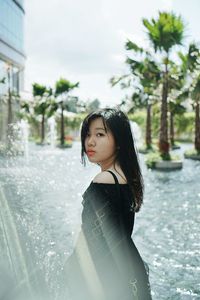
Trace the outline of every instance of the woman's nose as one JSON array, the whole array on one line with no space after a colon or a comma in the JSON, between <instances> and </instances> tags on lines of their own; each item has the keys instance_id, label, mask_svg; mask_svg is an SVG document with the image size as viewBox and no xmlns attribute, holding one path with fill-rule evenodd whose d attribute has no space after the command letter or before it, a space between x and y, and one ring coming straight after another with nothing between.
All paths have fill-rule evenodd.
<instances>
[{"instance_id":1,"label":"woman's nose","mask_svg":"<svg viewBox=\"0 0 200 300\"><path fill-rule=\"evenodd\" d=\"M89 147L90 145L94 145L95 144L95 140L93 136L89 136L88 139L88 143Z\"/></svg>"}]
</instances>

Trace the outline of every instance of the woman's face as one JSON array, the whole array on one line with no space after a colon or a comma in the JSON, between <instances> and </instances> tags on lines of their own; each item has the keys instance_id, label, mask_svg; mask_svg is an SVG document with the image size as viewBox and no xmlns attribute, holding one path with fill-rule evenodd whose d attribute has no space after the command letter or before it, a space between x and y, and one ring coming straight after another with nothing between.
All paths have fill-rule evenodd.
<instances>
[{"instance_id":1,"label":"woman's face","mask_svg":"<svg viewBox=\"0 0 200 300\"><path fill-rule=\"evenodd\" d=\"M101 117L98 118L93 120L92 120L89 127L89 131L86 137L85 142L85 147L88 158L90 162L97 163L101 166L102 169L106 169L110 167L113 163L114 159L116 155L116 147L114 138L112 133L107 128L107 132L105 131L103 122Z\"/></svg>"}]
</instances>

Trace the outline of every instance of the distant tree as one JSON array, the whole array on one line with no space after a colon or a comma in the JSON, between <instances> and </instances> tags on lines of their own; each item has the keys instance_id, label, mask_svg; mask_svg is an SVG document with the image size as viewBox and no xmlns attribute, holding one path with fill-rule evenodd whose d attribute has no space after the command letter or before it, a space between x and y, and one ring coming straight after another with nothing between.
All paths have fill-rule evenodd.
<instances>
[{"instance_id":1,"label":"distant tree","mask_svg":"<svg viewBox=\"0 0 200 300\"><path fill-rule=\"evenodd\" d=\"M66 107L67 111L77 113L77 108L79 99L77 98L79 97L72 96L68 96L68 100L66 104Z\"/></svg>"},{"instance_id":2,"label":"distant tree","mask_svg":"<svg viewBox=\"0 0 200 300\"><path fill-rule=\"evenodd\" d=\"M186 110L186 108L182 105L184 99L180 96L184 87L186 83L186 78L183 73L181 65L179 65L176 63L170 60L169 62L170 68L168 76L168 104L169 116L170 120L169 125L170 145L172 149L175 147L174 132L174 119L175 115L179 115L183 114Z\"/></svg>"},{"instance_id":3,"label":"distant tree","mask_svg":"<svg viewBox=\"0 0 200 300\"><path fill-rule=\"evenodd\" d=\"M163 87L162 92L161 115L160 124L159 147L160 152L163 157L164 158L169 156L168 126L168 120L167 116L168 108L168 103L169 81L169 62L170 54L175 46L181 45L183 40L185 27L181 16L177 16L173 13L163 12L159 12L159 15L157 19L152 18L151 20L144 18L143 20L143 24L147 30L148 37L154 48L155 52L160 51L163 56L163 62L164 70L163 68L162 87Z\"/></svg>"},{"instance_id":4,"label":"distant tree","mask_svg":"<svg viewBox=\"0 0 200 300\"><path fill-rule=\"evenodd\" d=\"M54 101L52 95L52 90L50 87L49 90L46 86L38 84L39 83L35 83L32 85L33 89L33 94L34 98L33 109L35 114L37 115L41 115L41 144L43 144L45 139L45 124L46 118L48 118L52 115L54 111L52 108L53 104L54 106ZM29 108L28 104L26 103L24 107L24 108L28 110Z\"/></svg>"},{"instance_id":5,"label":"distant tree","mask_svg":"<svg viewBox=\"0 0 200 300\"><path fill-rule=\"evenodd\" d=\"M132 41L128 40L126 44L126 48L134 58L127 57L126 62L128 64L131 71L130 73L120 77L115 77L111 78L111 83L113 87L116 84L120 83L122 88L130 88L134 89L131 99L132 101L132 105L129 109L129 113L136 109L146 108L147 113L146 116L146 134L145 138L146 148L148 149L152 148L151 125L151 107L156 98L156 91L159 84L160 78L160 71L159 67L151 55L148 51L140 47Z\"/></svg>"},{"instance_id":6,"label":"distant tree","mask_svg":"<svg viewBox=\"0 0 200 300\"><path fill-rule=\"evenodd\" d=\"M182 69L188 83L184 90L180 96L180 97L185 98L191 98L192 100L192 105L195 112L195 135L194 146L197 152L200 152L200 74L200 50L199 46L195 43L191 43L188 48L188 50L186 54L179 53L179 56L182 62Z\"/></svg>"},{"instance_id":7,"label":"distant tree","mask_svg":"<svg viewBox=\"0 0 200 300\"><path fill-rule=\"evenodd\" d=\"M56 82L55 87L55 95L59 104L61 111L61 130L60 143L62 147L64 144L65 133L64 122L64 111L67 107L66 105L68 100L68 96L69 92L75 88L79 87L79 82L75 83L71 83L71 82L63 78L61 78Z\"/></svg>"},{"instance_id":8,"label":"distant tree","mask_svg":"<svg viewBox=\"0 0 200 300\"><path fill-rule=\"evenodd\" d=\"M169 99L169 103L170 121L170 142L172 149L175 145L174 134L174 119L175 115L179 115L183 114L186 110L186 108L182 105L182 101L181 99L177 97L176 99Z\"/></svg>"},{"instance_id":9,"label":"distant tree","mask_svg":"<svg viewBox=\"0 0 200 300\"><path fill-rule=\"evenodd\" d=\"M156 91L159 85L160 81L160 70L159 66L148 51L140 47L134 43L129 40L126 44L126 49L132 52L136 55L140 54L140 59L135 59L127 58L126 62L130 67L133 75L139 80L138 82L141 87L139 95L135 94L133 97L134 102L137 100L138 96L142 99L145 106L147 112L146 117L146 128L145 141L147 150L152 148L151 120L151 109L152 105L157 99Z\"/></svg>"},{"instance_id":10,"label":"distant tree","mask_svg":"<svg viewBox=\"0 0 200 300\"><path fill-rule=\"evenodd\" d=\"M193 104L195 111L195 141L194 146L195 144L195 148L200 154L200 74L195 80L193 83L193 87L191 92L191 96L194 102Z\"/></svg>"},{"instance_id":11,"label":"distant tree","mask_svg":"<svg viewBox=\"0 0 200 300\"><path fill-rule=\"evenodd\" d=\"M100 105L100 103L99 99L95 99L91 101L90 100L87 106L88 111L94 111L98 109L99 109Z\"/></svg>"},{"instance_id":12,"label":"distant tree","mask_svg":"<svg viewBox=\"0 0 200 300\"><path fill-rule=\"evenodd\" d=\"M33 96L36 97L38 96L43 97L43 96L46 92L47 91L47 87L43 85L37 84L39 83L35 83L31 86L33 87Z\"/></svg>"}]
</instances>

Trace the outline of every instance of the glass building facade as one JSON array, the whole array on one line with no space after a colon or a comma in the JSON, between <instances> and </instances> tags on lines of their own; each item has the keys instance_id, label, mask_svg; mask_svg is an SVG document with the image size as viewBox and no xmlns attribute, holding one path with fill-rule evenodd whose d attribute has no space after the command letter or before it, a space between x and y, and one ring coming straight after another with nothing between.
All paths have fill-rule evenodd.
<instances>
[{"instance_id":1,"label":"glass building facade","mask_svg":"<svg viewBox=\"0 0 200 300\"><path fill-rule=\"evenodd\" d=\"M24 45L24 18L25 14L24 7L24 0L0 0L0 143L5 137L7 124L8 122L8 99L9 95L12 95L12 117L13 123L15 120L16 111L18 108L17 104L14 100L16 96L20 94L23 89L23 75L25 62Z\"/></svg>"}]
</instances>

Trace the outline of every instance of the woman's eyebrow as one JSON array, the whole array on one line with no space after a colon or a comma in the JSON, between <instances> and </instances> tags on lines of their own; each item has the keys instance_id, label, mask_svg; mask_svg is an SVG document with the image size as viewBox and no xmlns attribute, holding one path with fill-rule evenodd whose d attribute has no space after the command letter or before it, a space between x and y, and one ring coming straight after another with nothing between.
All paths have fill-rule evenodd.
<instances>
[{"instance_id":1,"label":"woman's eyebrow","mask_svg":"<svg viewBox=\"0 0 200 300\"><path fill-rule=\"evenodd\" d=\"M105 129L103 128L98 127L94 129L97 130L104 130L105 132Z\"/></svg>"}]
</instances>

